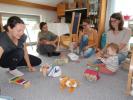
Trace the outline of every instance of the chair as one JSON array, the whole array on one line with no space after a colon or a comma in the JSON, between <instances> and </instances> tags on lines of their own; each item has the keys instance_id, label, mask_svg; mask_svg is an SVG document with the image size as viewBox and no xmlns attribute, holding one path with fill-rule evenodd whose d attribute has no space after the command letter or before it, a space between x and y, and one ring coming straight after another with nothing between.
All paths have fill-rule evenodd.
<instances>
[{"instance_id":1,"label":"chair","mask_svg":"<svg viewBox=\"0 0 133 100\"><path fill-rule=\"evenodd\" d=\"M61 39L60 44L66 47L69 47L70 43L73 42L78 42L78 36L80 21L81 17L81 13L77 13L73 12L72 14L72 18L70 26L70 34L61 36Z\"/></svg>"}]
</instances>

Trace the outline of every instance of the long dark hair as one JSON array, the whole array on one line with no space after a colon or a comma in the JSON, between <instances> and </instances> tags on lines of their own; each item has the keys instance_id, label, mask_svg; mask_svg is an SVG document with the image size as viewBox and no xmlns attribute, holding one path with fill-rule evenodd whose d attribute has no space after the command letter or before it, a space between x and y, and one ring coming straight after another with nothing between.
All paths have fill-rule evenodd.
<instances>
[{"instance_id":1,"label":"long dark hair","mask_svg":"<svg viewBox=\"0 0 133 100\"><path fill-rule=\"evenodd\" d=\"M120 22L118 26L118 30L121 31L119 30L123 30L124 21L121 13L113 13L110 18L109 23L109 30L114 30L112 31L116 30L112 27L111 21L111 17L112 18L119 20Z\"/></svg>"},{"instance_id":2,"label":"long dark hair","mask_svg":"<svg viewBox=\"0 0 133 100\"><path fill-rule=\"evenodd\" d=\"M6 25L3 27L5 31L8 31L8 26L12 29L17 25L15 24L21 23L19 24L24 24L23 20L16 16L13 16L9 18Z\"/></svg>"}]
</instances>

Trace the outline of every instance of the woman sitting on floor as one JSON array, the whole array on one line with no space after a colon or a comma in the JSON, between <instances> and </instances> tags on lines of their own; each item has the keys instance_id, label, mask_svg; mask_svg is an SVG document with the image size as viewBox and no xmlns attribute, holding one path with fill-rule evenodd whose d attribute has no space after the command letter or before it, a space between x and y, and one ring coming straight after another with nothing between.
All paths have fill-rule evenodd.
<instances>
[{"instance_id":1,"label":"woman sitting on floor","mask_svg":"<svg viewBox=\"0 0 133 100\"><path fill-rule=\"evenodd\" d=\"M6 25L4 27L5 31L0 33L0 66L2 66L4 68L9 68L9 73L15 76L22 76L25 74L16 69L19 66L28 66L30 72L31 71L35 71L35 68L32 66L36 66L40 65L41 61L42 60L32 55L29 55L27 51L26 44L26 40L27 36L24 33L25 28L25 24L24 24L23 20L16 16L13 16L9 18Z\"/></svg>"},{"instance_id":2,"label":"woman sitting on floor","mask_svg":"<svg viewBox=\"0 0 133 100\"><path fill-rule=\"evenodd\" d=\"M72 49L70 49L74 51L73 49L77 49L77 48L79 44L79 55L83 55L83 57L87 58L93 55L94 54L97 47L98 35L96 30L90 27L90 23L88 19L84 19L86 20L83 20L83 30L84 31L80 32L79 37L79 43L75 43L75 42L71 44L72 46L71 45Z\"/></svg>"}]
</instances>

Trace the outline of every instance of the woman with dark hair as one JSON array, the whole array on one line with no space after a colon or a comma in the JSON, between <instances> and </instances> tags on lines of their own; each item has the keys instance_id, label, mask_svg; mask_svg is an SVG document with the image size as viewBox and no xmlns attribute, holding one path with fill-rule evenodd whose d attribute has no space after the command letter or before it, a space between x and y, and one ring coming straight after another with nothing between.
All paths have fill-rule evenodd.
<instances>
[{"instance_id":1,"label":"woman with dark hair","mask_svg":"<svg viewBox=\"0 0 133 100\"><path fill-rule=\"evenodd\" d=\"M123 18L121 14L122 13L114 13L110 16L109 25L109 31L107 33L107 42L106 44L112 43L116 43L119 47L118 60L119 58L119 64L123 61L124 61L128 54L128 44L131 34L131 30L128 29L123 27L124 23ZM97 53L97 56L99 56L103 55L103 51L99 51L101 52Z\"/></svg>"},{"instance_id":2,"label":"woman with dark hair","mask_svg":"<svg viewBox=\"0 0 133 100\"><path fill-rule=\"evenodd\" d=\"M32 55L29 55L27 51L26 44L26 40L27 36L24 34L25 26L24 22L20 18L16 16L13 16L9 18L6 25L5 24L4 29L5 31L0 33L0 66L4 68L9 68L9 73L15 76L23 76L24 74L17 69L15 69L19 66L28 66L30 72L31 71L35 71L35 68L32 66L36 66L40 64L41 63L41 59L38 58Z\"/></svg>"},{"instance_id":3,"label":"woman with dark hair","mask_svg":"<svg viewBox=\"0 0 133 100\"><path fill-rule=\"evenodd\" d=\"M38 38L37 51L39 54L45 55L45 54L49 56L49 57L54 56L59 56L60 54L60 52L56 52L56 44L58 40L57 34L56 36L54 33L53 33L49 31L48 32L48 28L47 23L43 22L41 22L40 25L40 30L41 30L38 35Z\"/></svg>"}]
</instances>

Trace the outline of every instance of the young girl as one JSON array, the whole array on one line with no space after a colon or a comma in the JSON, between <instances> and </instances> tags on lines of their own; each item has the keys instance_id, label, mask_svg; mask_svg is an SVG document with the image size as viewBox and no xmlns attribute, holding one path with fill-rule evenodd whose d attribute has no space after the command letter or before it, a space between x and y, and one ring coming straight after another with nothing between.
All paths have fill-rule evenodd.
<instances>
[{"instance_id":1,"label":"young girl","mask_svg":"<svg viewBox=\"0 0 133 100\"><path fill-rule=\"evenodd\" d=\"M102 73L108 74L112 74L118 70L119 66L118 53L119 49L118 45L114 43L111 43L107 45L107 53L106 57L98 57L98 59L99 59L103 62L101 64L97 64L97 66L98 66L100 70L98 70Z\"/></svg>"}]
</instances>

